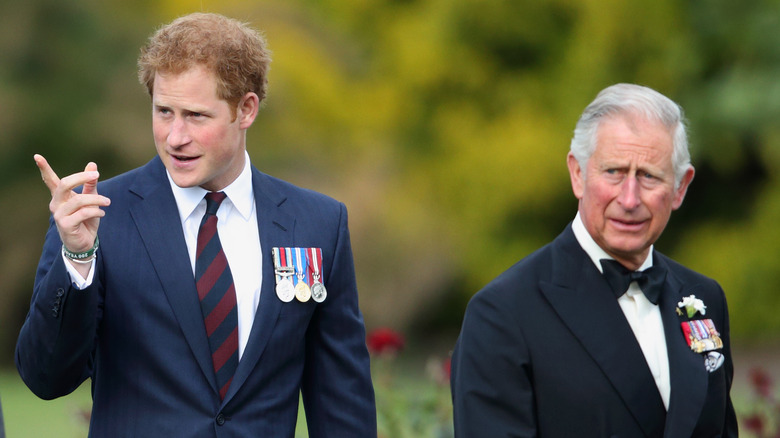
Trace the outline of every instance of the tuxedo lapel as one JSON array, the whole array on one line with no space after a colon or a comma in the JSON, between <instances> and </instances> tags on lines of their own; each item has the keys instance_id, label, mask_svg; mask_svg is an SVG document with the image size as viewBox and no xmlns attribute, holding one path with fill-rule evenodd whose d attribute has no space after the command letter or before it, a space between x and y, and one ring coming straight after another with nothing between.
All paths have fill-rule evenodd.
<instances>
[{"instance_id":1,"label":"tuxedo lapel","mask_svg":"<svg viewBox=\"0 0 780 438\"><path fill-rule=\"evenodd\" d=\"M136 226L172 309L197 362L213 389L217 391L211 356L186 244L176 203L162 164L156 157L152 162L147 165L139 179L128 189L139 197L138 202L130 207L130 214Z\"/></svg>"},{"instance_id":2,"label":"tuxedo lapel","mask_svg":"<svg viewBox=\"0 0 780 438\"><path fill-rule=\"evenodd\" d=\"M684 286L673 272L669 271L664 291L659 302L665 333L669 361L671 390L670 403L664 437L678 437L690 436L696 425L706 398L708 382L703 356L692 351L688 345L681 328L681 323L687 321L687 316L677 316L677 303L682 301ZM655 264L668 269L668 265L656 252L654 256Z\"/></svg>"},{"instance_id":3,"label":"tuxedo lapel","mask_svg":"<svg viewBox=\"0 0 780 438\"><path fill-rule=\"evenodd\" d=\"M664 427L665 409L656 385L639 345L622 311L606 281L576 241L571 228L567 228L553 245L553 266L552 283L540 283L541 290L558 315L603 371L647 436L659 436Z\"/></svg>"},{"instance_id":4,"label":"tuxedo lapel","mask_svg":"<svg viewBox=\"0 0 780 438\"><path fill-rule=\"evenodd\" d=\"M260 299L247 344L229 389L224 400L224 404L228 402L243 384L256 365L271 336L280 312L282 303L278 298L275 291L275 281L274 268L271 253L273 247L294 247L293 235L295 222L294 218L282 211L282 206L286 200L286 196L275 190L265 176L253 167L252 172L252 181L257 213L257 217L262 253L262 270L263 274Z\"/></svg>"}]
</instances>

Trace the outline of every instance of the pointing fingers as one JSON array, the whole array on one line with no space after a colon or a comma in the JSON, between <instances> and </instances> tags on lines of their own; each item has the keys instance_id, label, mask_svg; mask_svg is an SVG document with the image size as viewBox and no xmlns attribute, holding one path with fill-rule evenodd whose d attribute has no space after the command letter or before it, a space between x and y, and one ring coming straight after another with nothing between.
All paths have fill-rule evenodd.
<instances>
[{"instance_id":1,"label":"pointing fingers","mask_svg":"<svg viewBox=\"0 0 780 438\"><path fill-rule=\"evenodd\" d=\"M51 192L51 200L49 207L63 243L69 250L78 252L90 248L94 242L100 219L106 214L101 208L110 205L110 199L97 193L97 184L99 176L95 162L88 163L84 171L66 176L60 179L43 156L36 154L34 159L40 171L42 179ZM77 193L73 190L79 186L83 186L82 193Z\"/></svg>"},{"instance_id":2,"label":"pointing fingers","mask_svg":"<svg viewBox=\"0 0 780 438\"><path fill-rule=\"evenodd\" d=\"M34 160L36 164L40 171L42 179L53 195L55 190L60 182L59 178L50 166L45 158L38 154L34 154Z\"/></svg>"}]
</instances>

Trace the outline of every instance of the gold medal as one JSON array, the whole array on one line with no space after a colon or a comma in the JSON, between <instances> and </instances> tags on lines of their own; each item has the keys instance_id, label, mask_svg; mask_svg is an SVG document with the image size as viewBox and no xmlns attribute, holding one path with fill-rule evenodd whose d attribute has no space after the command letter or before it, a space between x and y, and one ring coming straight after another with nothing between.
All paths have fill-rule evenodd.
<instances>
[{"instance_id":1,"label":"gold medal","mask_svg":"<svg viewBox=\"0 0 780 438\"><path fill-rule=\"evenodd\" d=\"M301 302L306 302L311 298L312 294L311 290L307 284L303 281L299 280L295 288L295 297Z\"/></svg>"},{"instance_id":2,"label":"gold medal","mask_svg":"<svg viewBox=\"0 0 780 438\"><path fill-rule=\"evenodd\" d=\"M294 248L296 260L295 266L297 281L297 283L295 287L296 297L300 302L307 302L311 297L311 291L307 283L306 277L307 269L307 265L303 263L307 261L307 259L303 253L304 249L302 248Z\"/></svg>"}]
</instances>

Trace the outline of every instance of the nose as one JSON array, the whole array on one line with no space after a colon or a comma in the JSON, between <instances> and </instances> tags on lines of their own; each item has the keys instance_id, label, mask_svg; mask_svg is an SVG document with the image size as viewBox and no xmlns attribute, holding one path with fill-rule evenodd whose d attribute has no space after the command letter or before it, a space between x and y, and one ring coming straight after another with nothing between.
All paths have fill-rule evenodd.
<instances>
[{"instance_id":1,"label":"nose","mask_svg":"<svg viewBox=\"0 0 780 438\"><path fill-rule=\"evenodd\" d=\"M640 196L639 192L640 188L636 175L628 175L622 183L620 192L618 196L618 201L625 209L630 210L634 209L641 204Z\"/></svg>"},{"instance_id":2,"label":"nose","mask_svg":"<svg viewBox=\"0 0 780 438\"><path fill-rule=\"evenodd\" d=\"M167 137L167 143L172 147L179 147L187 144L190 140L188 135L187 130L186 124L182 118L175 117L171 123L170 123L168 136Z\"/></svg>"}]
</instances>

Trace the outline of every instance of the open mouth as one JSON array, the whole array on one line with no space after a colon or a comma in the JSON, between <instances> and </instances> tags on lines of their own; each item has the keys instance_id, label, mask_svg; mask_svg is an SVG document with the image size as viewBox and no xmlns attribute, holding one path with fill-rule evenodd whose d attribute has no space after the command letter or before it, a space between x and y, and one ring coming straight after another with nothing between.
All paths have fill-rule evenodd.
<instances>
[{"instance_id":1,"label":"open mouth","mask_svg":"<svg viewBox=\"0 0 780 438\"><path fill-rule=\"evenodd\" d=\"M613 219L612 221L617 227L627 229L632 229L641 228L646 221L632 220L625 220Z\"/></svg>"},{"instance_id":2,"label":"open mouth","mask_svg":"<svg viewBox=\"0 0 780 438\"><path fill-rule=\"evenodd\" d=\"M187 162L192 161L197 159L199 157L192 157L177 155L171 155L173 159L174 159L181 162Z\"/></svg>"}]
</instances>

